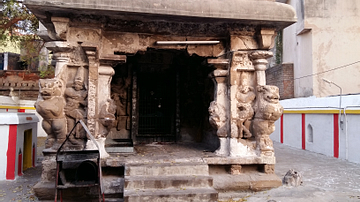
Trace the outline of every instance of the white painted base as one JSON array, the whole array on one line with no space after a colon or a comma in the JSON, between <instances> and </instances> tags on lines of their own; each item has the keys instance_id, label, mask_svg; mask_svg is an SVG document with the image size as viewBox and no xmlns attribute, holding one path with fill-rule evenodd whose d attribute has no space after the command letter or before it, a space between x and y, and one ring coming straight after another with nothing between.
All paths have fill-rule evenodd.
<instances>
[{"instance_id":1,"label":"white painted base","mask_svg":"<svg viewBox=\"0 0 360 202\"><path fill-rule=\"evenodd\" d=\"M219 138L220 142L220 146L215 152L216 155L221 156L228 156L229 154L229 138Z\"/></svg>"},{"instance_id":2,"label":"white painted base","mask_svg":"<svg viewBox=\"0 0 360 202\"><path fill-rule=\"evenodd\" d=\"M106 152L105 147L105 142L106 138L98 138L96 139L95 139L99 147L100 157L101 159L109 157L110 155ZM94 143L90 140L88 140L86 145L86 149L89 150L96 150L98 149Z\"/></svg>"},{"instance_id":3,"label":"white painted base","mask_svg":"<svg viewBox=\"0 0 360 202\"><path fill-rule=\"evenodd\" d=\"M240 141L239 143L237 138L230 138L229 142L230 146L230 156L233 157L243 157L256 156L256 155L255 151L248 146L243 144Z\"/></svg>"}]
</instances>

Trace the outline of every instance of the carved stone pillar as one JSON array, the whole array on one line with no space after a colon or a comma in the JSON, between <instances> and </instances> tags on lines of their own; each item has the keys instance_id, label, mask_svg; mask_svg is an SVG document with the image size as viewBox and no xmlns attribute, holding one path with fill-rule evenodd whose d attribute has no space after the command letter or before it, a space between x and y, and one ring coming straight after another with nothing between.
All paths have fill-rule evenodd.
<instances>
[{"instance_id":1,"label":"carved stone pillar","mask_svg":"<svg viewBox=\"0 0 360 202\"><path fill-rule=\"evenodd\" d=\"M87 56L89 63L88 91L88 95L87 126L91 134L95 136L95 139L99 147L100 155L102 159L110 156L105 150L105 142L106 138L101 136L99 133L99 125L98 121L99 119L98 96L98 92L99 84L98 86L99 72L99 62L97 59L97 51L96 47L90 46L82 46ZM96 149L96 146L89 139L86 146L87 149Z\"/></svg>"},{"instance_id":2,"label":"carved stone pillar","mask_svg":"<svg viewBox=\"0 0 360 202\"><path fill-rule=\"evenodd\" d=\"M231 68L230 98L230 103L231 107L230 114L231 112L230 121L230 133L231 137L229 141L230 146L229 155L233 157L255 156L254 148L248 140L248 139L252 137L252 133L250 131L251 120L254 114L252 106L255 98L254 85L254 80L253 75L255 70L252 62L249 57L249 51L234 51L232 55Z\"/></svg>"},{"instance_id":3,"label":"carved stone pillar","mask_svg":"<svg viewBox=\"0 0 360 202\"><path fill-rule=\"evenodd\" d=\"M216 155L229 156L229 140L228 136L229 132L229 120L228 122L229 114L229 107L228 84L228 76L229 72L227 68L229 63L228 59L209 59L208 64L214 65L215 69L212 75L215 85L214 101L210 103L209 111L210 115L209 120L212 125L217 129L217 134L220 140L220 147L216 151Z\"/></svg>"},{"instance_id":4,"label":"carved stone pillar","mask_svg":"<svg viewBox=\"0 0 360 202\"><path fill-rule=\"evenodd\" d=\"M126 61L126 56L124 55L113 55L109 56L102 56L100 59L100 64L98 72L99 74L99 86L101 86L101 90L99 87L99 95L101 95L98 99L99 104L105 102L106 100L111 98L111 83L112 77L115 73L114 68L113 68L116 64L121 63L125 63Z\"/></svg>"},{"instance_id":5,"label":"carved stone pillar","mask_svg":"<svg viewBox=\"0 0 360 202\"><path fill-rule=\"evenodd\" d=\"M58 75L62 75L61 73L65 70L66 66L68 63L70 59L70 57L69 55L73 48L72 48L68 42L62 41L53 41L51 42L47 42L45 45L46 48L53 52L53 56L52 58L55 63L55 77L58 77Z\"/></svg>"},{"instance_id":6,"label":"carved stone pillar","mask_svg":"<svg viewBox=\"0 0 360 202\"><path fill-rule=\"evenodd\" d=\"M96 139L98 135L97 132L98 130L96 122L97 118L98 111L97 100L98 75L98 62L96 56L97 56L96 47L83 47L83 49L84 49L89 62L89 66L88 85L88 103L87 108L88 106L87 115L87 126L92 135L94 135Z\"/></svg>"},{"instance_id":7,"label":"carved stone pillar","mask_svg":"<svg viewBox=\"0 0 360 202\"><path fill-rule=\"evenodd\" d=\"M254 51L249 54L251 55L249 55L252 60L256 73L257 85L266 85L266 73L265 75L266 66L268 63L267 58L269 58L273 56L273 53L269 51L264 51L258 50L260 51Z\"/></svg>"},{"instance_id":8,"label":"carved stone pillar","mask_svg":"<svg viewBox=\"0 0 360 202\"><path fill-rule=\"evenodd\" d=\"M116 104L114 107L113 104L115 103L111 98L111 83L112 77L115 73L113 67L117 64L126 62L126 55L112 55L110 56L104 56L100 58L100 65L98 71L99 75L98 76L98 95L97 99L99 112L99 129L98 133L100 137L106 137L110 131L114 125L115 121ZM112 111L115 109L115 112Z\"/></svg>"}]
</instances>

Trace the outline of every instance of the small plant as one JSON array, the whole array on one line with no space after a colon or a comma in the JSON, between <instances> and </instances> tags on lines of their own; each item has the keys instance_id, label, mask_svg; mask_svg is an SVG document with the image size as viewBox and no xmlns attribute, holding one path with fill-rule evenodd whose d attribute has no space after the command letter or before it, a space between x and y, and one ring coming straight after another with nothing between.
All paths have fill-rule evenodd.
<instances>
[{"instance_id":1,"label":"small plant","mask_svg":"<svg viewBox=\"0 0 360 202\"><path fill-rule=\"evenodd\" d=\"M55 71L53 66L47 66L49 67L45 70L41 70L39 75L41 79L46 78L53 78L54 76Z\"/></svg>"}]
</instances>

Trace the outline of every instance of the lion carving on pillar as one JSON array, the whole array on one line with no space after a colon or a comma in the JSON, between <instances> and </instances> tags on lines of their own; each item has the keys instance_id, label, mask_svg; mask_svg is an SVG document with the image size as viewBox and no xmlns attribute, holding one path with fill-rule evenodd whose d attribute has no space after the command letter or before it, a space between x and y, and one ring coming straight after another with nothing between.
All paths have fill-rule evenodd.
<instances>
[{"instance_id":1,"label":"lion carving on pillar","mask_svg":"<svg viewBox=\"0 0 360 202\"><path fill-rule=\"evenodd\" d=\"M226 114L224 106L221 105L215 101L213 101L210 103L210 107L208 109L210 115L209 120L210 124L215 128L217 129L217 136L220 137L227 137L227 130L225 126L226 124Z\"/></svg>"},{"instance_id":2,"label":"lion carving on pillar","mask_svg":"<svg viewBox=\"0 0 360 202\"><path fill-rule=\"evenodd\" d=\"M66 136L67 127L66 126L66 119L64 111L65 104L65 100L62 94L62 90L63 84L61 80L56 78L54 79L40 79L39 84L40 89L39 93L39 97L35 104L36 111L43 117L42 126L45 131L48 135L45 145L46 148L51 148L56 149L65 140Z\"/></svg>"},{"instance_id":3,"label":"lion carving on pillar","mask_svg":"<svg viewBox=\"0 0 360 202\"><path fill-rule=\"evenodd\" d=\"M275 131L275 126L274 122L281 117L283 112L283 108L279 102L279 91L278 87L269 85L262 86L257 86L257 96L256 103L254 107L255 113L254 119L252 124L253 128L253 133L255 137L257 147L260 151L262 155L273 155L273 143L269 136L273 132Z\"/></svg>"}]
</instances>

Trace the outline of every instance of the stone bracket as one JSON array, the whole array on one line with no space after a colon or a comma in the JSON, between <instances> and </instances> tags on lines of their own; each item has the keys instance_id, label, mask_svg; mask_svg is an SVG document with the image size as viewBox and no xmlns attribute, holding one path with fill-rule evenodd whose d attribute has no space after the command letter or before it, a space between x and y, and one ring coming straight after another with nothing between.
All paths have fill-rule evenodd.
<instances>
[{"instance_id":1,"label":"stone bracket","mask_svg":"<svg viewBox=\"0 0 360 202\"><path fill-rule=\"evenodd\" d=\"M260 30L258 34L258 39L259 49L266 50L268 50L274 47L274 39L276 35L276 30L274 29L266 29L264 28Z\"/></svg>"},{"instance_id":2,"label":"stone bracket","mask_svg":"<svg viewBox=\"0 0 360 202\"><path fill-rule=\"evenodd\" d=\"M69 18L59 17L51 17L51 20L53 24L54 28L54 30L48 29L48 33L49 37L53 40L57 40L66 41L67 39L67 34L69 26Z\"/></svg>"}]
</instances>

